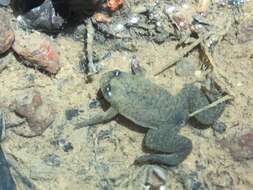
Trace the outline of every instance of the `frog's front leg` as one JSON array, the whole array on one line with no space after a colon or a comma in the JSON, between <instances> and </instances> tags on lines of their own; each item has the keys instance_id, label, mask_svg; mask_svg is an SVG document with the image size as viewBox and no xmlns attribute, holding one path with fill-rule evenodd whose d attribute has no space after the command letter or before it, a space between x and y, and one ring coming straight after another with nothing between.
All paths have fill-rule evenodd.
<instances>
[{"instance_id":1,"label":"frog's front leg","mask_svg":"<svg viewBox=\"0 0 253 190\"><path fill-rule=\"evenodd\" d=\"M177 131L172 129L176 126L170 126L169 125L170 129L166 128L156 129L150 129L147 133L144 140L144 146L153 151L157 151L157 153L153 153L148 155L143 155L136 159L136 162L139 163L147 162L152 163L161 164L169 166L175 166L181 163L190 153L192 149L192 145L191 141L187 138L177 134Z\"/></svg>"},{"instance_id":2,"label":"frog's front leg","mask_svg":"<svg viewBox=\"0 0 253 190\"><path fill-rule=\"evenodd\" d=\"M118 114L118 111L112 107L110 107L106 112L102 112L95 115L89 119L83 121L79 123L75 124L76 125L76 129L81 128L87 126L93 125L101 123L104 123L110 120Z\"/></svg>"}]
</instances>

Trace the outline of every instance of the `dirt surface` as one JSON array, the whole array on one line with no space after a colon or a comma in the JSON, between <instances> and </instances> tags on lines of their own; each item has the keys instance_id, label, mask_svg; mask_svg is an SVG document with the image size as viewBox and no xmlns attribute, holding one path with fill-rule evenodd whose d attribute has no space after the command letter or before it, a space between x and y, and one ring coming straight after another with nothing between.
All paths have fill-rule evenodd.
<instances>
[{"instance_id":1,"label":"dirt surface","mask_svg":"<svg viewBox=\"0 0 253 190\"><path fill-rule=\"evenodd\" d=\"M195 76L179 76L175 74L175 66L157 76L153 76L164 65L169 63L180 54L180 50L175 50L178 41L170 41L159 44L139 39L133 42L139 51L134 52L124 51L114 51L111 56L100 62L102 70L97 74L92 76L92 81L87 83L86 77L80 70L80 58L83 54L83 42L75 40L70 36L60 34L53 41L59 51L61 68L57 75L50 77L36 69L25 66L12 51L1 57L0 64L7 64L7 68L0 72L0 105L5 109L21 94L33 89L40 92L43 101L51 104L56 114L53 124L40 136L32 138L26 138L16 135L13 128L7 129L6 140L1 144L9 161L22 175L27 177L37 189L45 190L96 189L144 189L146 175L139 175L146 166L133 165L134 161L138 156L143 155L142 142L144 134L139 127L123 118L119 117L108 123L76 130L74 124L102 109L99 105L92 108L91 104L97 96L101 74L116 68L130 73L130 65L133 54L137 57L141 65L146 71L146 77L173 93L181 89L184 83L197 80ZM216 47L212 55L217 67L225 74L227 88L233 92L234 99L228 103L225 110L220 119L227 127L225 132L220 134L211 128L203 129L194 128L192 124L188 124L180 133L192 140L193 146L193 151L184 162L177 167L165 169L167 173L165 183L166 189L240 189L244 190L253 189L253 167L252 158L246 158L239 161L235 160L230 151L234 145L232 140L253 130L253 87L253 33L248 31L247 26L253 23L252 9L253 1L247 1L241 14L237 28L232 26L225 37ZM29 189L21 179L19 175L13 170L13 174L19 189ZM199 67L199 54L192 51L189 57L191 62ZM7 123L17 123L20 119L7 111L6 118ZM96 52L103 54L108 47L99 42L95 48ZM66 113L73 113L77 115L71 120L67 120ZM13 30L26 33L13 23ZM219 12L221 20L224 20L221 12ZM238 36L238 28L241 29ZM27 124L23 124L19 130Z\"/></svg>"}]
</instances>

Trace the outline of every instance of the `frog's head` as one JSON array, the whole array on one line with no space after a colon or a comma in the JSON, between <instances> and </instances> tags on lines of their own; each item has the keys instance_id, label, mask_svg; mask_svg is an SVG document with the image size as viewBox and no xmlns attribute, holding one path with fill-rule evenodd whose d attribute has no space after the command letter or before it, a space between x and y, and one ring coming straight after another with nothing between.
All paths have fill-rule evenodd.
<instances>
[{"instance_id":1,"label":"frog's head","mask_svg":"<svg viewBox=\"0 0 253 190\"><path fill-rule=\"evenodd\" d=\"M102 92L104 97L107 101L111 102L113 98L113 96L119 88L116 86L120 86L122 84L120 84L126 73L123 72L119 70L113 70L115 71L110 71L102 75L100 82L100 88Z\"/></svg>"}]
</instances>

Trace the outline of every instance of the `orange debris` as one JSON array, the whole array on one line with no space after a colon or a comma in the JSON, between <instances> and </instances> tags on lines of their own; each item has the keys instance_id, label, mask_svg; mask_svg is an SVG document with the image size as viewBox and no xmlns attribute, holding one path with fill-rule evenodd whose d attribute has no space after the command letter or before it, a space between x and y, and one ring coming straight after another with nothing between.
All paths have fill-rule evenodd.
<instances>
[{"instance_id":1,"label":"orange debris","mask_svg":"<svg viewBox=\"0 0 253 190\"><path fill-rule=\"evenodd\" d=\"M96 13L95 15L95 19L98 23L99 22L105 23L110 21L109 17L106 15L102 13Z\"/></svg>"},{"instance_id":2,"label":"orange debris","mask_svg":"<svg viewBox=\"0 0 253 190\"><path fill-rule=\"evenodd\" d=\"M107 5L107 6L111 11L115 11L123 5L124 1L125 0L108 0Z\"/></svg>"}]
</instances>

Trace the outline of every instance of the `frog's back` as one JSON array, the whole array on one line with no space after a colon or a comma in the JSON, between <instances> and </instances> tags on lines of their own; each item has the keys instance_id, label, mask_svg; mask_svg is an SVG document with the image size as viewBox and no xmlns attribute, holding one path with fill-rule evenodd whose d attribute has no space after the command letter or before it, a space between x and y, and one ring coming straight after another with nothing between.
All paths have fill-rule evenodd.
<instances>
[{"instance_id":1,"label":"frog's back","mask_svg":"<svg viewBox=\"0 0 253 190\"><path fill-rule=\"evenodd\" d=\"M120 113L137 124L144 127L149 127L154 128L168 125L168 123L174 123L177 125L185 120L186 120L187 114L184 108L183 102L176 97L171 95L168 91L146 79L145 78L131 75L128 76L119 81L112 81L112 87L118 87L114 89L114 93L118 93L116 95L117 99L114 100L113 105Z\"/></svg>"}]
</instances>

